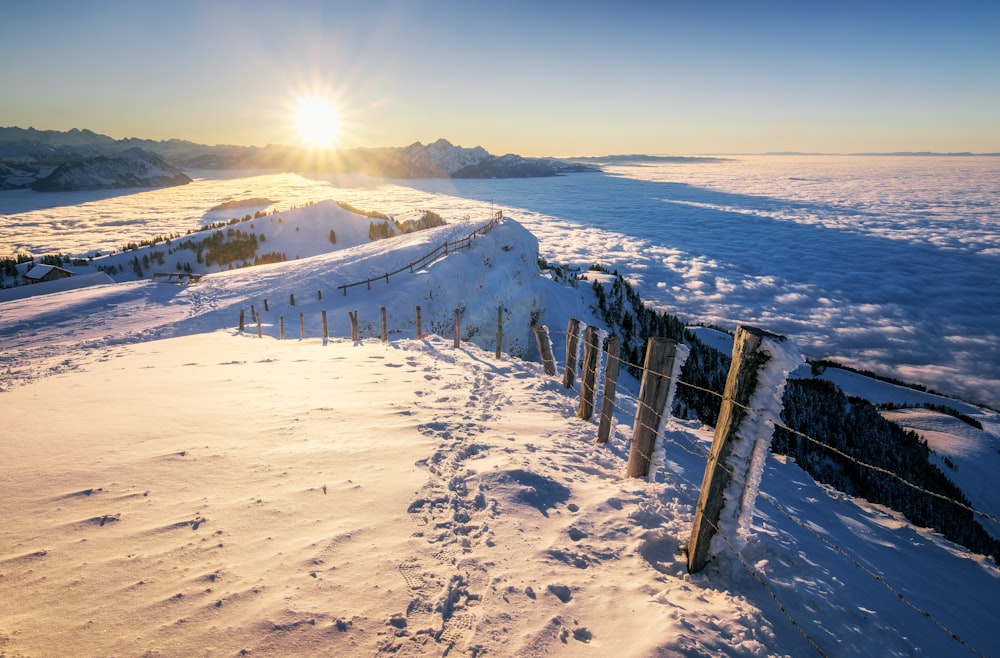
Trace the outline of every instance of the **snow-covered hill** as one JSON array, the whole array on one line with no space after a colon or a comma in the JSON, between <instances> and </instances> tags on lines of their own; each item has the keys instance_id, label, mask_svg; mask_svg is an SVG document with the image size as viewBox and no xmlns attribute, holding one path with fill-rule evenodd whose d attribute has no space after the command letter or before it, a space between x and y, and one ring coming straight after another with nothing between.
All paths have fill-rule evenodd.
<instances>
[{"instance_id":1,"label":"snow-covered hill","mask_svg":"<svg viewBox=\"0 0 1000 658\"><path fill-rule=\"evenodd\" d=\"M139 280L0 303L5 440L0 443L0 515L0 652L12 655L282 655L538 656L995 655L1000 648L990 623L1000 590L998 566L884 510L820 486L789 460L768 459L749 541L740 552L725 551L698 574L688 575L681 547L687 543L712 431L695 423L673 419L665 428L655 471L646 481L622 478L639 384L623 373L610 445L595 447L596 422L576 419L578 392L545 375L532 353L531 322L549 325L561 363L568 317L591 323L589 290L563 287L538 270L536 239L514 220L505 218L494 230L424 269L342 292L335 286L388 272L479 226L455 224L272 265L209 274L190 287ZM261 330L236 331L240 310L261 312ZM453 349L450 336L454 308L462 309L462 345ZM498 306L503 309L503 356L493 355ZM347 312L357 312L363 340L351 343ZM415 306L422 307L424 331L441 334L416 341ZM389 343L378 341L381 308L387 309ZM322 338L321 311L329 318L330 339ZM277 340L279 318L285 318L287 340ZM297 337L301 312L307 338Z\"/></svg>"},{"instance_id":2,"label":"snow-covered hill","mask_svg":"<svg viewBox=\"0 0 1000 658\"><path fill-rule=\"evenodd\" d=\"M434 213L423 210L401 212L392 217L375 212L368 214L331 199L281 212L247 214L240 218L230 217L237 209L227 207L206 212L205 220L212 220L205 229L182 236L157 236L139 244L124 245L115 253L87 259L65 258L53 263L80 277L104 272L120 282L166 276L172 274L201 275L270 262L301 259L366 244L378 239L440 226L446 222ZM18 276L12 277L0 273L0 282L12 287L0 291L0 299L6 300L43 294L66 289L69 284L52 282L23 285L23 275L32 265L31 261L17 266ZM254 206L240 206L239 211L253 210Z\"/></svg>"}]
</instances>

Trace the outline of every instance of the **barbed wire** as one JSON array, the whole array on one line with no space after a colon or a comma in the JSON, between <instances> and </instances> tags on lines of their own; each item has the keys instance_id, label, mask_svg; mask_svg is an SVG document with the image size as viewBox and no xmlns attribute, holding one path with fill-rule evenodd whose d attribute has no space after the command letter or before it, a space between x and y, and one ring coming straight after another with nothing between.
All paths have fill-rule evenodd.
<instances>
[{"instance_id":1,"label":"barbed wire","mask_svg":"<svg viewBox=\"0 0 1000 658\"><path fill-rule=\"evenodd\" d=\"M847 559L857 568L880 584L904 604L927 619L973 654L985 658L985 656L973 647L931 613L912 602L881 575L876 573L849 554L846 550L794 517L770 496L762 492L758 492L759 496L771 505L781 514L816 537L824 544ZM765 588L780 610L789 621L821 655L825 655L822 649L804 630L782 603L774 590L760 573L749 565L735 545L719 528L717 524L703 514L702 517L725 542L743 567L753 578ZM697 511L701 508L700 501L690 494L685 486L671 475L665 464L656 464L653 456L638 449L633 441L629 440L630 450L635 450L653 466L657 467L656 473L672 484L674 489L691 501ZM710 453L696 449L701 447L692 442L689 448L674 440L666 433L640 422L639 424L652 431L661 442L681 448L693 456L707 459ZM716 464L734 478L738 476L723 463ZM630 411L614 404L617 410L627 415ZM624 388L630 394L634 394L630 389ZM639 399L636 405L643 404ZM664 421L669 417L665 413Z\"/></svg>"},{"instance_id":2,"label":"barbed wire","mask_svg":"<svg viewBox=\"0 0 1000 658\"><path fill-rule=\"evenodd\" d=\"M854 464L892 478L920 493L948 502L977 516L988 520L1000 527L1000 518L992 514L975 508L964 502L921 486L888 469L862 461L839 449L789 426L771 417L770 413L741 404L734 400L728 399L730 404L747 412L764 418L772 423L774 427L782 429L815 445L825 449ZM716 391L683 381L678 377L675 384L712 395L722 401L727 399L724 395ZM614 358L622 365L645 371L645 367L637 365L619 357L607 357ZM676 379L671 375L649 370L653 374L672 381ZM566 332L557 332L557 334L566 335Z\"/></svg>"},{"instance_id":3,"label":"barbed wire","mask_svg":"<svg viewBox=\"0 0 1000 658\"><path fill-rule=\"evenodd\" d=\"M751 567L734 544L708 516L702 515L703 519L712 527L718 537L722 538L745 571L764 588L782 613L791 624L816 651L821 656L826 657L826 653L815 639L810 636L805 629L791 614L786 606L782 603L775 590L757 570ZM661 469L662 475L679 491L692 502L696 510L701 509L699 501L688 493L665 469Z\"/></svg>"},{"instance_id":4,"label":"barbed wire","mask_svg":"<svg viewBox=\"0 0 1000 658\"><path fill-rule=\"evenodd\" d=\"M846 550L795 518L770 496L758 491L758 495L771 505L781 514L819 539L822 543L846 558L857 568L880 584L905 605L927 619L961 645L975 655L985 658L982 654L928 611L916 605L882 576L864 565L851 555ZM763 576L749 565L731 540L719 529L717 524L702 514L701 518L710 525L729 547L747 572L766 589L781 611L790 622L820 654L825 655L823 651L791 615ZM701 510L700 501L696 500L668 471L665 464L655 464L654 455L645 453L639 449L634 441L629 440L631 451L635 451L653 467L657 467L656 473L672 484L676 490L690 500L695 506L696 510ZM636 413L636 424L652 432L661 443L677 446L694 456L707 459L709 454L699 449L697 444L692 442L689 449L673 439L665 432L661 432L661 428L652 428L638 420L640 414ZM738 476L723 463L717 463L717 467L721 468L734 478ZM629 411L612 402L612 406L620 412L628 415ZM669 419L669 410L662 415L661 426ZM750 413L760 413L743 405L738 405ZM636 397L636 407L646 404ZM625 387L625 391L634 396L634 392ZM663 377L667 377L661 373L655 373ZM781 424L770 421L776 426ZM708 391L723 398L713 391Z\"/></svg>"},{"instance_id":5,"label":"barbed wire","mask_svg":"<svg viewBox=\"0 0 1000 658\"><path fill-rule=\"evenodd\" d=\"M939 628L972 653L982 658L986 657L966 642L955 632L934 617L930 612L919 607L908 599L881 575L875 572L863 564L844 549L801 521L795 518L770 496L758 491L758 496L767 502L781 514L797 525L810 533L818 539L825 545L847 559L856 567L882 585L900 601L935 624Z\"/></svg>"}]
</instances>

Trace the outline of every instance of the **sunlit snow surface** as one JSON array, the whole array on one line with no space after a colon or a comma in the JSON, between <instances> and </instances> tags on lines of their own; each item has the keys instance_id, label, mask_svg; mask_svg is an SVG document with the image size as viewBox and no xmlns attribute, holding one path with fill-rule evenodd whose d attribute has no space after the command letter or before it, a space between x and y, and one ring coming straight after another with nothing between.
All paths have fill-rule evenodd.
<instances>
[{"instance_id":1,"label":"sunlit snow surface","mask_svg":"<svg viewBox=\"0 0 1000 658\"><path fill-rule=\"evenodd\" d=\"M491 208L504 209L540 238L542 256L566 264L587 265L596 261L630 275L646 299L689 320L731 327L744 322L792 337L811 358L829 357L995 406L1000 405L1000 198L1000 158L981 157L742 156L716 162L614 164L599 173L539 179L382 181L363 177L309 177L287 174L189 172L198 180L187 186L115 196L104 193L41 194L23 191L0 192L0 254L23 249L34 253L107 251L127 241L176 232L262 208L208 213L208 209L231 198L268 197L280 209L333 197L363 208L393 213L420 208L435 210L450 220L486 217Z\"/></svg>"}]
</instances>

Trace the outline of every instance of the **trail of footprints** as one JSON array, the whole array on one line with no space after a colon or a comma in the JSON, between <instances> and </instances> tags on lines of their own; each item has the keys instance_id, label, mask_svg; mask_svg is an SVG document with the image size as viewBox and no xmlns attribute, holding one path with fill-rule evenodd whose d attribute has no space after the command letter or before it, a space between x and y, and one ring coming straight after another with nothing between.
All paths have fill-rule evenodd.
<instances>
[{"instance_id":1,"label":"trail of footprints","mask_svg":"<svg viewBox=\"0 0 1000 658\"><path fill-rule=\"evenodd\" d=\"M418 463L429 471L431 478L407 510L415 526L411 538L412 554L398 565L397 570L412 597L405 612L393 615L388 621L394 636L380 648L383 653L397 653L407 641L422 645L432 641L447 655L476 654L476 648L472 643L479 620L479 608L490 592L489 575L469 554L478 545L494 545L489 523L496 514L496 506L479 487L477 479L464 466L464 462L482 457L491 448L474 440L487 430L494 414L490 409L497 401L484 377L479 375L466 386L436 389L434 395L441 396L429 404L441 406L441 414L417 428L421 433L438 439L443 443L431 457ZM452 411L458 395L467 396L468 412L456 419ZM437 376L427 373L428 382L433 382Z\"/></svg>"},{"instance_id":2,"label":"trail of footprints","mask_svg":"<svg viewBox=\"0 0 1000 658\"><path fill-rule=\"evenodd\" d=\"M497 633L483 616L491 597L516 596L513 588L498 590L475 550L497 545L491 525L499 515L499 503L490 489L489 479L483 486L476 470L465 463L483 458L498 448L479 437L492 430L501 409L513 403L482 371L471 371L464 381L436 387L434 383L440 379L432 369L423 373L429 390L417 393L426 407L439 412L417 430L441 442L432 456L417 463L428 470L431 478L407 509L415 528L411 536L412 553L396 567L411 597L406 609L389 618L390 638L381 645L380 652L408 655L407 649L423 656L430 649L449 656L477 656L484 648L476 643L476 633ZM583 540L600 533L582 523L568 530L568 538L575 547L549 552L551 558L580 568L609 557ZM539 648L553 642L565 644L570 638L587 643L592 637L586 628L574 627L557 616L554 628L546 628L534 642ZM566 603L572 595L569 586L550 585L547 593ZM535 487L547 491L548 480L539 479ZM523 595L533 600L537 595L528 586ZM456 414L454 409L464 403L465 412ZM569 504L566 509L575 512L575 505ZM614 545L616 537L604 537ZM414 359L409 366L419 367ZM527 503L543 505L540 500Z\"/></svg>"}]
</instances>

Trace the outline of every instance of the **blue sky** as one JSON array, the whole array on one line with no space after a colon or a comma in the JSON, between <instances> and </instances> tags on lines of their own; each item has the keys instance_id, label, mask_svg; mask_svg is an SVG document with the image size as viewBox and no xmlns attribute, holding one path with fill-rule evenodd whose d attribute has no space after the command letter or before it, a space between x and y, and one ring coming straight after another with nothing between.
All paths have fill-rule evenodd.
<instances>
[{"instance_id":1,"label":"blue sky","mask_svg":"<svg viewBox=\"0 0 1000 658\"><path fill-rule=\"evenodd\" d=\"M292 117L296 99L311 93L333 96L341 114L343 146L394 146L444 137L458 144L529 155L591 155L638 152L667 154L784 151L846 152L911 150L1000 152L1000 3L974 2L653 2L361 2L109 1L55 2L4 3L0 25L0 124L47 129L89 128L115 137L182 138L204 143L293 143L299 138Z\"/></svg>"}]
</instances>

